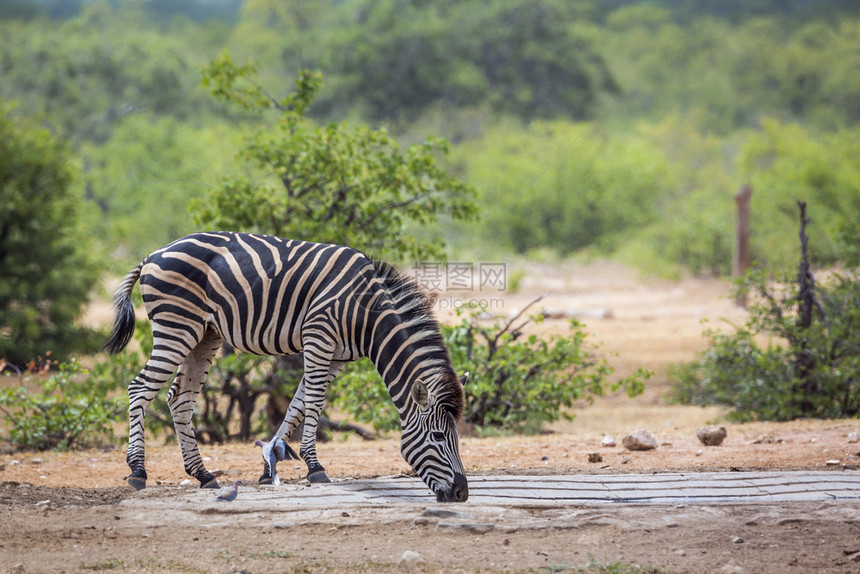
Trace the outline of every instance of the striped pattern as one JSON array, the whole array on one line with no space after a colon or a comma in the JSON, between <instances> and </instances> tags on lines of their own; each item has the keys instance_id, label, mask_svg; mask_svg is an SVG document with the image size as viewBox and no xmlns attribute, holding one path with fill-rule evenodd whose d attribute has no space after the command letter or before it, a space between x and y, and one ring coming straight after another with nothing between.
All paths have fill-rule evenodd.
<instances>
[{"instance_id":1,"label":"striped pattern","mask_svg":"<svg viewBox=\"0 0 860 574\"><path fill-rule=\"evenodd\" d=\"M218 483L204 467L191 423L194 404L208 373L215 353L224 341L240 350L262 355L304 354L305 372L279 431L271 442L286 437L304 420L300 456L308 464L309 478L327 479L316 455L315 436L326 387L346 363L365 356L371 358L389 390L402 420L402 455L440 500L464 500L469 493L458 451L456 423L463 411L463 385L454 373L437 324L431 317L429 300L414 283L385 263L373 262L356 249L249 234L216 232L188 235L153 253L126 276L115 296L116 321L105 348L116 353L126 346L134 329L134 312L129 295L139 279L145 307L153 328L153 352L142 371L129 385L129 444L127 460L132 472L128 482L141 489L145 484L144 417L150 402L171 376L176 373L168 398L187 473L209 487ZM276 476L275 464L267 461L264 479Z\"/></svg>"}]
</instances>

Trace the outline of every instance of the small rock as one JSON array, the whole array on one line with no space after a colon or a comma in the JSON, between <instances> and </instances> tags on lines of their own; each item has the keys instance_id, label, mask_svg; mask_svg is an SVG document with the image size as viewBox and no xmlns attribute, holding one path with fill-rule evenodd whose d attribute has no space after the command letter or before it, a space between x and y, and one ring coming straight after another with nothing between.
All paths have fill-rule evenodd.
<instances>
[{"instance_id":1,"label":"small rock","mask_svg":"<svg viewBox=\"0 0 860 574\"><path fill-rule=\"evenodd\" d=\"M0 463L0 471L4 471L5 469L5 463Z\"/></svg>"},{"instance_id":2,"label":"small rock","mask_svg":"<svg viewBox=\"0 0 860 574\"><path fill-rule=\"evenodd\" d=\"M601 446L604 447L614 447L616 446L616 442L613 437L609 436L605 436L602 440L601 442Z\"/></svg>"},{"instance_id":3,"label":"small rock","mask_svg":"<svg viewBox=\"0 0 860 574\"><path fill-rule=\"evenodd\" d=\"M683 557L684 556L686 556L686 554L685 550L681 549L679 549L675 551L675 555L676 554Z\"/></svg>"},{"instance_id":4,"label":"small rock","mask_svg":"<svg viewBox=\"0 0 860 574\"><path fill-rule=\"evenodd\" d=\"M341 513L342 518L343 517L348 517L351 515L347 512L345 511Z\"/></svg>"},{"instance_id":5,"label":"small rock","mask_svg":"<svg viewBox=\"0 0 860 574\"><path fill-rule=\"evenodd\" d=\"M855 443L860 442L860 435L856 432L852 432L848 434L847 438L847 442L850 443Z\"/></svg>"},{"instance_id":6,"label":"small rock","mask_svg":"<svg viewBox=\"0 0 860 574\"><path fill-rule=\"evenodd\" d=\"M621 459L621 464L628 464L630 463L630 459L626 457L622 456Z\"/></svg>"},{"instance_id":7,"label":"small rock","mask_svg":"<svg viewBox=\"0 0 860 574\"><path fill-rule=\"evenodd\" d=\"M719 446L726 437L727 433L725 427L713 427L703 426L698 429L696 434L701 443L706 446Z\"/></svg>"},{"instance_id":8,"label":"small rock","mask_svg":"<svg viewBox=\"0 0 860 574\"><path fill-rule=\"evenodd\" d=\"M704 450L700 449L696 452L696 456L702 456L703 452L703 451Z\"/></svg>"},{"instance_id":9,"label":"small rock","mask_svg":"<svg viewBox=\"0 0 860 574\"><path fill-rule=\"evenodd\" d=\"M469 514L451 510L440 508L427 507L420 515L424 517L443 518L469 519L474 520L474 516Z\"/></svg>"},{"instance_id":10,"label":"small rock","mask_svg":"<svg viewBox=\"0 0 860 574\"><path fill-rule=\"evenodd\" d=\"M510 544L510 540L509 538L505 538L502 542L503 545L505 546L509 546Z\"/></svg>"},{"instance_id":11,"label":"small rock","mask_svg":"<svg viewBox=\"0 0 860 574\"><path fill-rule=\"evenodd\" d=\"M10 572L14 573L18 573L26 571L25 570L24 565L23 563L19 563L14 565L10 571Z\"/></svg>"},{"instance_id":12,"label":"small rock","mask_svg":"<svg viewBox=\"0 0 860 574\"><path fill-rule=\"evenodd\" d=\"M736 544L740 544L744 542L743 538L742 538L738 536L733 536L731 540L732 540L732 543Z\"/></svg>"},{"instance_id":13,"label":"small rock","mask_svg":"<svg viewBox=\"0 0 860 574\"><path fill-rule=\"evenodd\" d=\"M422 556L417 552L410 550L406 550L401 556L397 564L399 569L406 571L413 571L418 569L422 569L425 567L426 563Z\"/></svg>"},{"instance_id":14,"label":"small rock","mask_svg":"<svg viewBox=\"0 0 860 574\"><path fill-rule=\"evenodd\" d=\"M548 461L549 459L549 457L547 456L542 456L541 459L541 461Z\"/></svg>"},{"instance_id":15,"label":"small rock","mask_svg":"<svg viewBox=\"0 0 860 574\"><path fill-rule=\"evenodd\" d=\"M730 561L730 562L724 565L719 571L720 574L743 574L746 572L744 568L734 563L734 561Z\"/></svg>"},{"instance_id":16,"label":"small rock","mask_svg":"<svg viewBox=\"0 0 860 574\"><path fill-rule=\"evenodd\" d=\"M494 524L490 523L449 523L439 521L436 526L436 530L455 530L475 534L483 534L489 532L494 529Z\"/></svg>"},{"instance_id":17,"label":"small rock","mask_svg":"<svg viewBox=\"0 0 860 574\"><path fill-rule=\"evenodd\" d=\"M264 530L274 530L289 529L293 528L296 524L289 522L276 522L268 525L264 527Z\"/></svg>"},{"instance_id":18,"label":"small rock","mask_svg":"<svg viewBox=\"0 0 860 574\"><path fill-rule=\"evenodd\" d=\"M14 459L10 461L9 465L12 466L16 465L21 464L20 461Z\"/></svg>"},{"instance_id":19,"label":"small rock","mask_svg":"<svg viewBox=\"0 0 860 574\"><path fill-rule=\"evenodd\" d=\"M32 459L28 462L32 465L41 465L43 461L42 460L41 458L35 458L33 459Z\"/></svg>"},{"instance_id":20,"label":"small rock","mask_svg":"<svg viewBox=\"0 0 860 574\"><path fill-rule=\"evenodd\" d=\"M825 464L828 466L836 466L840 464L840 460L834 459L830 459L832 460L827 460Z\"/></svg>"},{"instance_id":21,"label":"small rock","mask_svg":"<svg viewBox=\"0 0 860 574\"><path fill-rule=\"evenodd\" d=\"M188 485L192 483L191 480L186 478L187 479L183 479L179 484L180 486L184 486Z\"/></svg>"},{"instance_id":22,"label":"small rock","mask_svg":"<svg viewBox=\"0 0 860 574\"><path fill-rule=\"evenodd\" d=\"M860 563L860 552L857 552L852 555L848 556L848 560L851 562Z\"/></svg>"},{"instance_id":23,"label":"small rock","mask_svg":"<svg viewBox=\"0 0 860 574\"><path fill-rule=\"evenodd\" d=\"M603 461L603 460L602 456L598 453L588 453L588 462L591 463L598 463Z\"/></svg>"},{"instance_id":24,"label":"small rock","mask_svg":"<svg viewBox=\"0 0 860 574\"><path fill-rule=\"evenodd\" d=\"M648 431L640 429L626 436L621 440L624 447L631 451L656 449L658 445L656 440Z\"/></svg>"}]
</instances>

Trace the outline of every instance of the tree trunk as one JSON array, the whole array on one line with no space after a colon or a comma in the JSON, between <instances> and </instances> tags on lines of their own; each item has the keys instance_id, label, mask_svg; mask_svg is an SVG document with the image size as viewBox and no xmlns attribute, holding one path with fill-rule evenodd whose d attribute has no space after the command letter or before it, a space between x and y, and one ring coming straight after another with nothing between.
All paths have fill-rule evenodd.
<instances>
[{"instance_id":1,"label":"tree trunk","mask_svg":"<svg viewBox=\"0 0 860 574\"><path fill-rule=\"evenodd\" d=\"M799 235L801 246L801 257L798 272L798 309L797 324L799 328L798 349L794 367L795 378L800 382L800 390L803 396L801 400L801 407L804 413L812 410L812 402L806 397L811 397L819 392L818 382L813 375L815 360L813 354L809 351L806 332L812 325L813 313L816 302L814 291L815 281L810 269L808 253L808 238L805 229L809 220L806 216L806 202L797 201L800 213L800 228Z\"/></svg>"},{"instance_id":2,"label":"tree trunk","mask_svg":"<svg viewBox=\"0 0 860 574\"><path fill-rule=\"evenodd\" d=\"M732 268L732 278L739 278L745 274L751 263L751 256L749 246L749 223L752 189L748 184L740 187L734 197L737 208L737 213ZM746 308L746 291L740 292L735 301L737 305Z\"/></svg>"}]
</instances>

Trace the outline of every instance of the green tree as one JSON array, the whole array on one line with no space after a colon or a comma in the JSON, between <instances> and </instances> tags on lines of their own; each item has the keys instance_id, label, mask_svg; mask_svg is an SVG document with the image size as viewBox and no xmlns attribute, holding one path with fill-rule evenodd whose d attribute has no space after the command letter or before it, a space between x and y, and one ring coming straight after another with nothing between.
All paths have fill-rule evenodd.
<instances>
[{"instance_id":1,"label":"green tree","mask_svg":"<svg viewBox=\"0 0 860 574\"><path fill-rule=\"evenodd\" d=\"M203 200L195 201L192 208L200 225L265 233L307 240L348 245L364 250L372 256L397 260L443 257L444 240L439 237L418 237L409 231L410 226L423 226L447 215L457 220L473 220L477 214L473 189L449 175L437 164L436 154L448 152L444 140L431 139L403 150L385 131L339 124L317 125L306 116L322 81L319 73L300 72L295 92L277 100L251 81L256 67L250 64L236 65L226 52L203 71L204 83L216 97L230 102L267 120L266 113L275 114L274 123L265 124L249 137L239 156L249 162L252 175L229 177ZM250 432L257 397L267 396L269 421L282 418L286 406L277 403L277 396L292 396L299 381L284 377L284 373L295 374L297 365L280 357L272 368L256 359L228 356L219 360L212 370L221 380L220 391L229 396L228 409L238 408L243 434ZM219 427L230 419L207 409L207 417ZM204 388L204 403L213 404L208 393L215 390L214 385Z\"/></svg>"},{"instance_id":2,"label":"green tree","mask_svg":"<svg viewBox=\"0 0 860 574\"><path fill-rule=\"evenodd\" d=\"M320 86L320 74L303 71L296 80L296 91L278 101L250 80L256 68L252 64L235 65L226 52L204 70L204 83L217 97L261 114L272 112L277 115L274 123L262 125L247 141L240 154L256 171L254 175L228 178L205 199L194 203L193 210L200 225L249 231L352 246L381 258L398 260L442 257L444 241L440 236L417 239L408 231L410 225L428 225L444 215L467 221L476 218L473 188L446 174L436 161L436 155L449 151L446 141L432 138L403 150L386 131L342 124L316 125L306 114Z\"/></svg>"},{"instance_id":3,"label":"green tree","mask_svg":"<svg viewBox=\"0 0 860 574\"><path fill-rule=\"evenodd\" d=\"M57 140L47 131L15 115L8 106L0 105L0 246L0 356L20 365L50 350L59 358L72 351L84 349L91 338L75 322L95 283L95 266L88 259L88 241L80 230L79 211L81 200L72 189L76 175L67 146Z\"/></svg>"}]
</instances>

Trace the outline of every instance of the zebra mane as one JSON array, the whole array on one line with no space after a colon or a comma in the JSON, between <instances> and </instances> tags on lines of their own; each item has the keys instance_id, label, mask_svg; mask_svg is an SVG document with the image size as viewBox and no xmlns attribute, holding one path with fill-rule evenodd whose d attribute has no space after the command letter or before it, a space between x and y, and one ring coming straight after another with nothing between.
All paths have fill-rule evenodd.
<instances>
[{"instance_id":1,"label":"zebra mane","mask_svg":"<svg viewBox=\"0 0 860 574\"><path fill-rule=\"evenodd\" d=\"M440 387L436 390L441 392L440 398L449 408L456 421L460 419L464 409L464 402L463 388L451 365L450 357L439 324L432 315L433 301L414 279L403 273L393 265L380 260L373 260L373 265L377 274L392 299L395 311L410 327L415 333L422 332L422 343L432 349L431 361L438 364Z\"/></svg>"}]
</instances>

